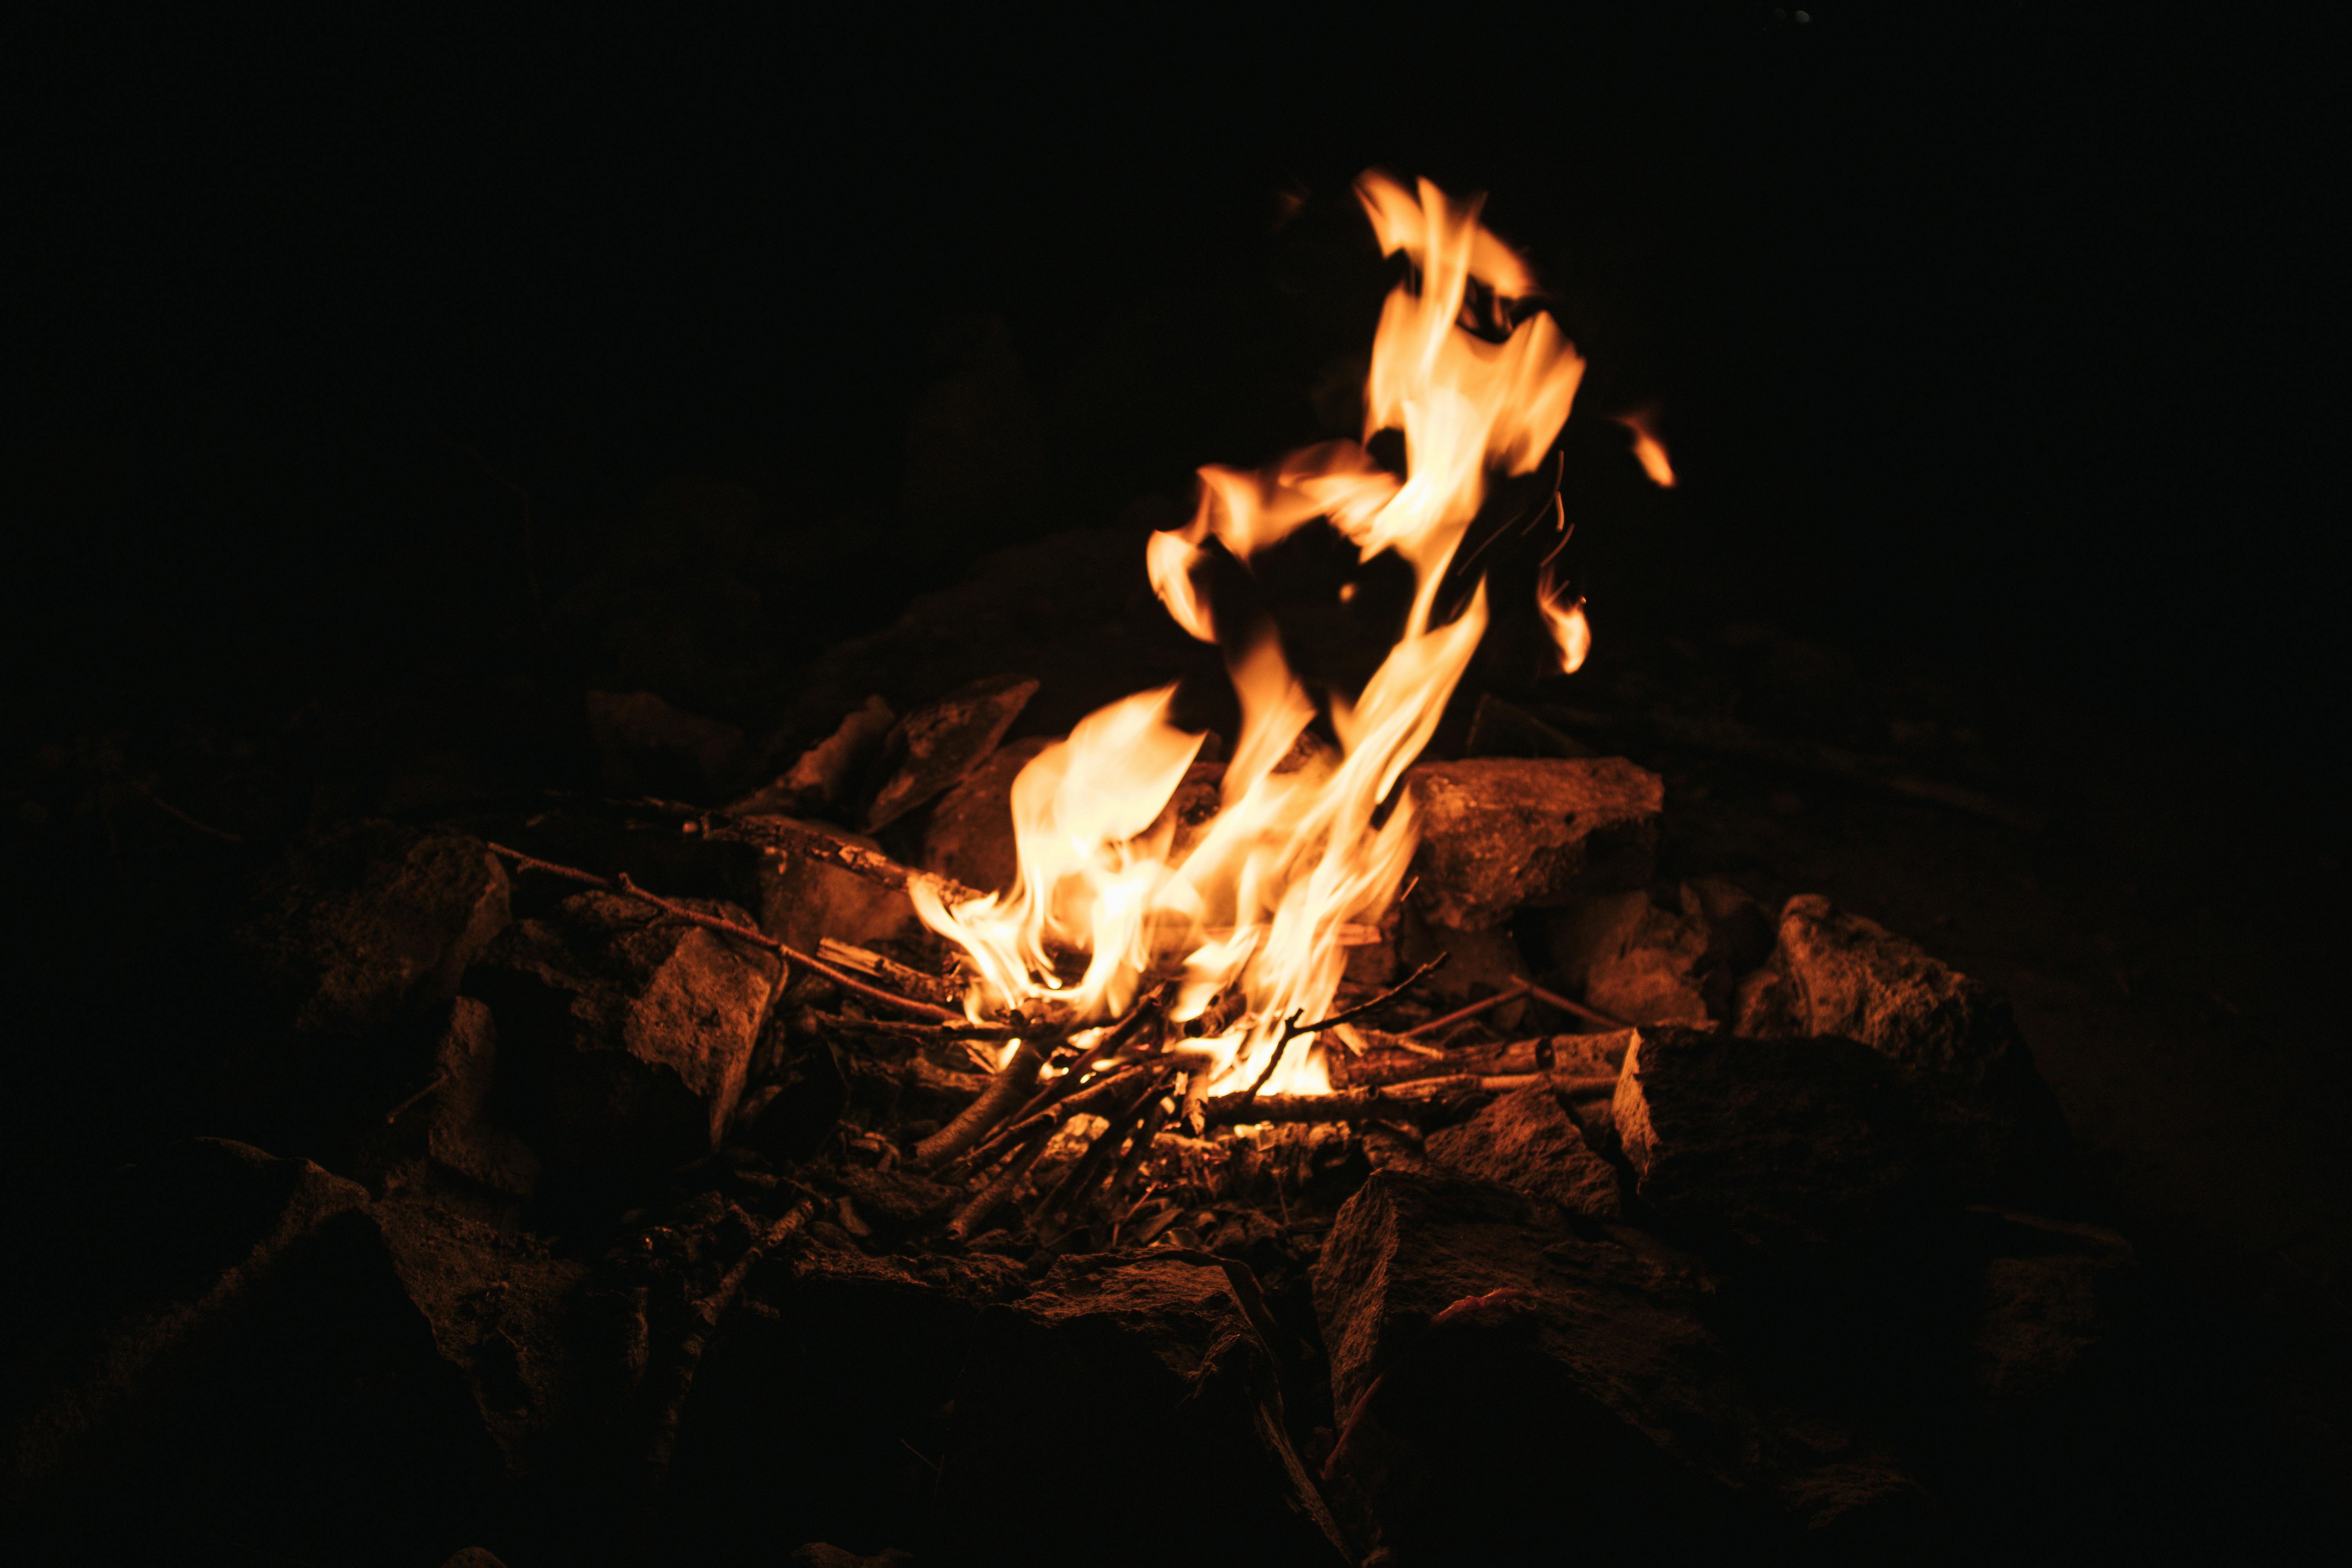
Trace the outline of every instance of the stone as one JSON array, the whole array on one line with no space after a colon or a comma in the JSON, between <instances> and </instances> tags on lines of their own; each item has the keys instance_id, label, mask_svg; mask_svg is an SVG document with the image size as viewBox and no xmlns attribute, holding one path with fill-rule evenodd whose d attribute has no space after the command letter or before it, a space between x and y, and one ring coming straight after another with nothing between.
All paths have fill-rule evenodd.
<instances>
[{"instance_id":1,"label":"stone","mask_svg":"<svg viewBox=\"0 0 2352 1568\"><path fill-rule=\"evenodd\" d=\"M925 833L921 858L923 868L983 891L1009 891L1017 877L1018 858L1009 800L1013 783L1022 769L1055 742L1048 737L1032 737L1004 744L940 796Z\"/></svg>"},{"instance_id":2,"label":"stone","mask_svg":"<svg viewBox=\"0 0 2352 1568\"><path fill-rule=\"evenodd\" d=\"M497 1122L491 1111L497 1061L497 1026L487 1005L473 997L454 998L436 1041L430 1079L425 1089L400 1108L389 1125L364 1145L359 1170L374 1185L406 1185L428 1179L428 1170L452 1173L512 1199L529 1199L535 1192L540 1174L539 1156L523 1140Z\"/></svg>"},{"instance_id":3,"label":"stone","mask_svg":"<svg viewBox=\"0 0 2352 1568\"><path fill-rule=\"evenodd\" d=\"M1314 1288L1341 1427L1328 1469L1345 1489L1334 1497L1371 1520L1390 1561L1402 1564L1554 1560L1563 1541L1580 1550L1679 1561L1704 1551L1776 1556L1820 1525L1831 1535L1908 1506L1917 1488L1876 1449L1818 1416L1801 1423L1758 1398L1703 1320L1715 1287L1697 1263L1624 1226L1566 1235L1523 1196L1496 1185L1388 1169L1374 1173L1340 1211L1316 1270ZM1823 1519L1824 1492L1841 1519ZM1824 1485L1842 1467L1844 1485Z\"/></svg>"},{"instance_id":4,"label":"stone","mask_svg":"<svg viewBox=\"0 0 2352 1568\"><path fill-rule=\"evenodd\" d=\"M880 695L870 695L860 708L847 714L831 734L803 752L787 772L727 807L732 816L772 815L794 816L836 808L846 799L853 781L868 771L898 718Z\"/></svg>"},{"instance_id":5,"label":"stone","mask_svg":"<svg viewBox=\"0 0 2352 1568\"><path fill-rule=\"evenodd\" d=\"M443 1562L440 1568L505 1568L504 1562L488 1550L478 1546L469 1546L454 1552Z\"/></svg>"},{"instance_id":6,"label":"stone","mask_svg":"<svg viewBox=\"0 0 2352 1568\"><path fill-rule=\"evenodd\" d=\"M1465 1178L1491 1182L1586 1218L1613 1220L1623 1216L1616 1171L1594 1153L1547 1085L1536 1084L1501 1095L1467 1121L1430 1133L1424 1140L1425 1157L1435 1166Z\"/></svg>"},{"instance_id":7,"label":"stone","mask_svg":"<svg viewBox=\"0 0 2352 1568\"><path fill-rule=\"evenodd\" d=\"M278 1017L299 1037L315 1041L349 1040L455 994L467 964L509 923L509 877L481 840L455 831L417 829L382 820L362 820L299 843L263 882L256 911L236 931L236 946L272 997Z\"/></svg>"},{"instance_id":8,"label":"stone","mask_svg":"<svg viewBox=\"0 0 2352 1568\"><path fill-rule=\"evenodd\" d=\"M15 1322L6 1350L7 1449L0 1492L12 1547L26 1560L49 1561L43 1542L72 1540L79 1561L180 1561L190 1540L236 1542L257 1561L348 1561L352 1521L364 1520L384 1561L431 1561L462 1528L498 1464L462 1375L437 1354L429 1328L404 1288L362 1187L310 1163L219 1139L168 1144L112 1173L72 1218L72 1259L16 1257L48 1282L33 1317Z\"/></svg>"},{"instance_id":9,"label":"stone","mask_svg":"<svg viewBox=\"0 0 2352 1568\"><path fill-rule=\"evenodd\" d=\"M957 1191L905 1169L879 1170L847 1165L835 1173L835 1180L856 1204L861 1214L892 1229L907 1230L943 1216L960 1195Z\"/></svg>"},{"instance_id":10,"label":"stone","mask_svg":"<svg viewBox=\"0 0 2352 1568\"><path fill-rule=\"evenodd\" d=\"M1967 1337L1971 1387L1982 1416L1996 1425L2012 1426L2044 1415L2062 1390L2078 1380L2115 1330L2119 1302L2137 1276L2136 1251L2124 1237L2095 1226L2004 1212L1995 1254L1985 1260L1980 1303Z\"/></svg>"},{"instance_id":11,"label":"stone","mask_svg":"<svg viewBox=\"0 0 2352 1568\"><path fill-rule=\"evenodd\" d=\"M569 1344L568 1323L590 1272L586 1264L556 1255L544 1241L490 1222L435 1194L414 1190L373 1205L371 1213L404 1293L429 1327L440 1358L460 1373L484 1429L499 1450L503 1473L520 1481L549 1470L568 1429L583 1425L583 1375Z\"/></svg>"},{"instance_id":12,"label":"stone","mask_svg":"<svg viewBox=\"0 0 2352 1568\"><path fill-rule=\"evenodd\" d=\"M1686 1029L1642 1029L1627 1053L1611 1110L1642 1202L1669 1224L1744 1251L1805 1256L1887 1244L1927 1212L1933 1195L1933 1164L1920 1156L1916 1111L1891 1066L1867 1047L1836 1037L1759 1041Z\"/></svg>"},{"instance_id":13,"label":"stone","mask_svg":"<svg viewBox=\"0 0 2352 1568\"><path fill-rule=\"evenodd\" d=\"M1444 954L1446 961L1414 989L1426 993L1439 1015L1495 994L1529 977L1528 965L1507 927L1459 931L1423 920L1409 910L1402 920L1396 965L1406 973ZM1520 1000L1502 1004L1481 1016L1487 1026L1505 1032L1516 1028L1525 1018L1529 1004Z\"/></svg>"},{"instance_id":14,"label":"stone","mask_svg":"<svg viewBox=\"0 0 2352 1568\"><path fill-rule=\"evenodd\" d=\"M825 938L859 947L928 938L904 887L864 875L801 847L813 836L881 856L880 847L869 838L822 822L760 816L731 826L728 841L753 847L756 858L750 882L762 932L803 952L814 954Z\"/></svg>"},{"instance_id":15,"label":"stone","mask_svg":"<svg viewBox=\"0 0 2352 1568\"><path fill-rule=\"evenodd\" d=\"M1286 1434L1269 1319L1247 1269L1202 1256L1160 1250L1061 1258L1024 1298L984 1312L959 1379L940 1488L940 1513L955 1561L1116 1562L1139 1564L1344 1563L1352 1559ZM1038 1455L1066 1456L1045 1479L1051 1506L1041 1506ZM1171 1478L1181 1478L1183 1507L1164 1507Z\"/></svg>"},{"instance_id":16,"label":"stone","mask_svg":"<svg viewBox=\"0 0 2352 1568\"><path fill-rule=\"evenodd\" d=\"M652 691L588 692L584 702L591 738L601 762L605 784L615 792L705 799L731 781L743 752L744 733L734 726L678 710Z\"/></svg>"},{"instance_id":17,"label":"stone","mask_svg":"<svg viewBox=\"0 0 2352 1568\"><path fill-rule=\"evenodd\" d=\"M929 1515L947 1441L948 1410L983 1312L1029 1288L1018 1264L991 1256L875 1257L814 1239L755 1268L706 1350L683 1409L669 1482L673 1501L662 1538L679 1561L772 1562L781 1541L877 1542L910 1538L907 1524Z\"/></svg>"},{"instance_id":18,"label":"stone","mask_svg":"<svg viewBox=\"0 0 2352 1568\"><path fill-rule=\"evenodd\" d=\"M467 991L488 1005L497 1022L500 1047L499 1103L551 1166L608 1176L671 1168L718 1148L744 1089L749 1062L782 973L776 956L616 894L591 890L566 899L549 920L523 920L503 935L467 975ZM730 904L691 900L687 907L743 923L750 918Z\"/></svg>"},{"instance_id":19,"label":"stone","mask_svg":"<svg viewBox=\"0 0 2352 1568\"><path fill-rule=\"evenodd\" d=\"M1422 842L1414 865L1422 881L1415 906L1437 924L1472 931L1499 925L1522 908L1557 907L1578 894L1639 887L1653 875L1664 799L1663 780L1622 759L1479 759L1417 763L1406 776L1420 812Z\"/></svg>"},{"instance_id":20,"label":"stone","mask_svg":"<svg viewBox=\"0 0 2352 1568\"><path fill-rule=\"evenodd\" d=\"M989 756L1042 683L1032 678L1000 674L971 683L900 719L884 742L882 765L890 770L866 813L866 831L876 831L929 801L968 774Z\"/></svg>"},{"instance_id":21,"label":"stone","mask_svg":"<svg viewBox=\"0 0 2352 1568\"><path fill-rule=\"evenodd\" d=\"M1741 990L1736 1030L1759 1037L1832 1034L1861 1042L1894 1064L1928 1093L1927 1114L1940 1146L1979 1196L2034 1194L2063 1178L2068 1139L2063 1114L2040 1074L2006 1001L1990 987L1947 966L1905 938L1814 895L1799 895L1783 907L1772 964Z\"/></svg>"},{"instance_id":22,"label":"stone","mask_svg":"<svg viewBox=\"0 0 2352 1568\"><path fill-rule=\"evenodd\" d=\"M1634 1025L1701 1026L1733 1016L1736 976L1765 962L1774 942L1771 923L1761 906L1737 886L1720 879L1703 879L1677 885L1668 898L1644 889L1577 899L1547 920L1547 938L1559 980L1591 1005Z\"/></svg>"}]
</instances>

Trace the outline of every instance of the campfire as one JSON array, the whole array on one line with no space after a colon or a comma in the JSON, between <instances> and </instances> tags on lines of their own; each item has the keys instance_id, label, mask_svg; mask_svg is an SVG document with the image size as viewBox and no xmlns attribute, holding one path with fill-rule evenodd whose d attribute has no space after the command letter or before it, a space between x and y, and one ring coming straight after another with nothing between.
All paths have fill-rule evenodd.
<instances>
[{"instance_id":1,"label":"campfire","mask_svg":"<svg viewBox=\"0 0 2352 1568\"><path fill-rule=\"evenodd\" d=\"M1594 635L1570 571L1563 437L1585 369L1519 255L1480 223L1480 204L1371 173L1353 193L1394 279L1371 342L1360 430L1252 470L1203 467L1190 521L1041 547L955 592L967 629L945 674L868 687L857 658L931 638L934 604L810 673L804 710L765 750L649 692L590 692L584 712L609 784L415 824L368 820L298 841L231 942L260 1037L231 1098L256 1143L200 1140L124 1177L145 1246L183 1209L224 1215L215 1262L88 1320L110 1325L83 1382L58 1382L25 1475L79 1475L152 1366L167 1411L120 1436L122 1453L235 1401L304 1303L367 1300L391 1315L299 1346L299 1384L401 1389L419 1489L494 1498L474 1512L555 1560L733 1553L839 1567L913 1542L929 1562L1426 1563L1525 1559L1577 1542L1675 1553L1904 1551L1933 1531L1924 1469L1958 1467L1942 1432L2015 1433L2085 1361L2130 1247L2071 1212L2065 1129L2002 1000L1900 936L1808 893L1767 909L1734 880L1661 861L1668 787L1596 713L1465 689L1482 640L1508 610L1538 632L1548 680L1585 668ZM1087 684L1066 668L992 673L996 606L1052 551L1122 582L1177 658L1220 657L1236 721L1213 733L1179 681ZM1386 644L1360 682L1306 677L1254 574L1304 531L1330 531L1361 570L1409 574ZM1654 408L1629 410L1618 459L1637 486L1675 484ZM1828 772L1981 817L1997 807L1838 752ZM646 777L700 778L700 805L627 786Z\"/></svg>"}]
</instances>

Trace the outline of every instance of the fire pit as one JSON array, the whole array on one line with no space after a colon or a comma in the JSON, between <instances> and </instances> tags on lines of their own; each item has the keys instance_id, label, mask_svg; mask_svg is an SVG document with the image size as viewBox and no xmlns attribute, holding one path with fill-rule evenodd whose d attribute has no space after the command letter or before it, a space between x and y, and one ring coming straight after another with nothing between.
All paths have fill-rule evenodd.
<instances>
[{"instance_id":1,"label":"fire pit","mask_svg":"<svg viewBox=\"0 0 2352 1568\"><path fill-rule=\"evenodd\" d=\"M453 1530L514 1561L1438 1564L1618 1553L1907 1561L1946 1550L2041 1433L2074 1431L2126 1367L2108 1345L2137 1271L2132 1245L2084 1217L2064 1123L2003 998L1894 931L1809 892L1764 905L1735 879L1663 862L1670 791L1601 714L1465 693L1513 558L1515 605L1552 675L1578 671L1595 635L1572 583L1560 438L1585 366L1475 203L1371 174L1357 193L1394 280L1370 353L1360 437L1307 447L1258 471L1203 468L1191 520L1003 557L971 592L1053 573L1150 588L1147 614L1217 654L1224 689L1189 671L1098 703L1102 670L997 666L984 616L919 692L855 693L858 649L928 637L937 602L820 669L781 751L644 692L591 692L583 718L612 786L308 834L260 884L222 960L253 1042L229 1076L241 1138L178 1143L120 1171L88 1221L121 1255L166 1262L95 1283L49 1328L11 1482L25 1510L156 1477L124 1531L212 1532L331 1561L436 1561ZM1318 530L1346 562L1332 599L1385 636L1359 681L1308 678L1257 570ZM2021 807L1820 748L1796 759L1816 774L2014 826ZM1675 478L1651 414L1624 417L1648 482ZM355 1548L354 1519L424 1520Z\"/></svg>"}]
</instances>

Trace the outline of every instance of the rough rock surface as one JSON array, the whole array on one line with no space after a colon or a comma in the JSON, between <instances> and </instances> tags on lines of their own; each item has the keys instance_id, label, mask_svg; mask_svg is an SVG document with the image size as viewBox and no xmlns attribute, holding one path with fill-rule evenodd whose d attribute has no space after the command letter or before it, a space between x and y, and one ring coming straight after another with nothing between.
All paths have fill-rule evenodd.
<instances>
[{"instance_id":1,"label":"rough rock surface","mask_svg":"<svg viewBox=\"0 0 2352 1568\"><path fill-rule=\"evenodd\" d=\"M547 1162L581 1173L666 1168L716 1148L742 1093L751 1057L781 971L776 957L621 896L592 890L566 899L550 920L524 920L506 932L468 974L467 991L488 1004L498 1023L500 1053L499 1101ZM749 918L730 905L696 902L698 910L743 922Z\"/></svg>"},{"instance_id":2,"label":"rough rock surface","mask_svg":"<svg viewBox=\"0 0 2352 1568\"><path fill-rule=\"evenodd\" d=\"M436 1353L430 1331L404 1288L362 1188L304 1161L278 1159L249 1146L207 1138L169 1146L115 1173L72 1230L95 1267L49 1274L69 1285L11 1337L5 1507L13 1545L40 1540L62 1524L80 1561L172 1561L192 1538L241 1543L251 1560L428 1561L447 1541L436 1532L494 1465L494 1453L460 1375ZM373 1521L370 1554L355 1559L348 1541L355 1517Z\"/></svg>"},{"instance_id":3,"label":"rough rock surface","mask_svg":"<svg viewBox=\"0 0 2352 1568\"><path fill-rule=\"evenodd\" d=\"M866 830L876 831L923 804L971 772L989 755L1042 683L1032 678L1002 674L970 684L900 720L886 739L882 764L890 771L867 811Z\"/></svg>"},{"instance_id":4,"label":"rough rock surface","mask_svg":"<svg viewBox=\"0 0 2352 1568\"><path fill-rule=\"evenodd\" d=\"M1922 1160L1913 1104L1888 1063L1866 1047L1835 1037L1759 1040L1671 1028L1640 1031L1627 1056L1612 1108L1616 1129L1643 1202L1669 1222L1748 1248L1795 1255L1883 1242L1895 1237L1931 1202L1932 1163Z\"/></svg>"},{"instance_id":5,"label":"rough rock surface","mask_svg":"<svg viewBox=\"0 0 2352 1568\"><path fill-rule=\"evenodd\" d=\"M1617 1172L1591 1151L1576 1124L1568 1118L1548 1086L1536 1084L1500 1096L1468 1121L1431 1133L1423 1144L1430 1163L1454 1175L1495 1183L1569 1212L1595 1219L1618 1219L1623 1213Z\"/></svg>"},{"instance_id":6,"label":"rough rock surface","mask_svg":"<svg viewBox=\"0 0 2352 1568\"><path fill-rule=\"evenodd\" d=\"M1942 1144L1975 1186L1994 1193L2029 1190L2048 1181L2063 1161L2065 1124L2004 999L1986 985L1952 970L1906 939L1813 895L1800 895L1784 906L1772 964L1742 989L1737 1031L1756 1036L1835 1035L1861 1042L1891 1061L1930 1092L1928 1114Z\"/></svg>"},{"instance_id":7,"label":"rough rock surface","mask_svg":"<svg viewBox=\"0 0 2352 1568\"><path fill-rule=\"evenodd\" d=\"M1732 1016L1736 976L1763 963L1772 948L1773 930L1766 911L1737 886L1717 878L1682 883L1664 897L1644 889L1579 899L1548 921L1550 952L1559 980L1597 1008L1638 1026L1682 1025L1695 1027Z\"/></svg>"},{"instance_id":8,"label":"rough rock surface","mask_svg":"<svg viewBox=\"0 0 2352 1568\"><path fill-rule=\"evenodd\" d=\"M919 936L925 931L905 890L857 873L798 847L809 834L879 854L874 840L825 823L762 816L737 825L734 840L757 847L750 880L761 931L800 952L814 953L825 937L856 946Z\"/></svg>"},{"instance_id":9,"label":"rough rock surface","mask_svg":"<svg viewBox=\"0 0 2352 1568\"><path fill-rule=\"evenodd\" d=\"M541 1175L538 1155L524 1141L497 1121L491 1110L497 1060L497 1030L488 1008L476 998L456 998L436 1037L428 1081L362 1149L357 1169L372 1184L401 1186L429 1179L431 1171L448 1172L513 1199L530 1198Z\"/></svg>"},{"instance_id":10,"label":"rough rock surface","mask_svg":"<svg viewBox=\"0 0 2352 1568\"><path fill-rule=\"evenodd\" d=\"M1590 1240L1547 1226L1524 1198L1494 1185L1389 1171L1376 1173L1339 1213L1314 1282L1343 1431L1330 1464L1398 1563L1544 1560L1570 1540L1586 1552L1637 1550L1653 1558L1715 1548L1781 1517L1794 1531L1862 1532L1908 1510L1917 1489L1890 1463L1825 1422L1806 1423L1814 1441L1799 1442L1755 1400L1699 1316L1713 1287L1696 1264L1626 1229ZM1465 1494L1484 1500L1477 1510L1458 1508Z\"/></svg>"},{"instance_id":11,"label":"rough rock surface","mask_svg":"<svg viewBox=\"0 0 2352 1568\"><path fill-rule=\"evenodd\" d=\"M1456 930L1428 921L1408 911L1401 922L1395 968L1404 972L1444 956L1445 963L1417 986L1443 1012L1499 992L1529 976L1528 966L1507 926L1478 930ZM1506 1003L1485 1015L1490 1026L1507 1031L1516 1028L1526 1017L1529 1005L1522 1000Z\"/></svg>"},{"instance_id":12,"label":"rough rock surface","mask_svg":"<svg viewBox=\"0 0 2352 1568\"><path fill-rule=\"evenodd\" d=\"M1969 1336L1970 1383L1985 1417L2004 1424L2031 1419L2095 1355L2115 1327L2118 1300L2137 1271L2135 1250L2124 1237L2102 1227L2030 1215L2003 1214L2000 1251L1986 1262L1980 1307Z\"/></svg>"},{"instance_id":13,"label":"rough rock surface","mask_svg":"<svg viewBox=\"0 0 2352 1568\"><path fill-rule=\"evenodd\" d=\"M828 736L803 752L784 773L728 806L730 815L799 815L839 806L854 780L867 770L898 718L879 694L869 696L862 706L847 714Z\"/></svg>"},{"instance_id":14,"label":"rough rock surface","mask_svg":"<svg viewBox=\"0 0 2352 1568\"><path fill-rule=\"evenodd\" d=\"M683 1559L719 1562L769 1561L789 1541L911 1543L893 1531L929 1510L946 1440L946 1411L984 1308L1019 1295L1028 1285L1017 1265L992 1256L876 1258L853 1249L810 1244L756 1270L703 1357L684 1411L670 1484L674 1502L663 1533Z\"/></svg>"},{"instance_id":15,"label":"rough rock surface","mask_svg":"<svg viewBox=\"0 0 2352 1568\"><path fill-rule=\"evenodd\" d=\"M1001 747L942 795L933 812L923 844L922 867L986 892L1010 889L1019 868L1010 805L1013 781L1025 765L1055 742L1046 737L1031 737Z\"/></svg>"},{"instance_id":16,"label":"rough rock surface","mask_svg":"<svg viewBox=\"0 0 2352 1568\"><path fill-rule=\"evenodd\" d=\"M1422 846L1415 864L1423 882L1415 903L1433 921L1462 929L1492 928L1522 908L1557 906L1576 894L1640 886L1654 869L1664 797L1663 781L1623 759L1481 759L1419 763L1406 775L1422 814Z\"/></svg>"},{"instance_id":17,"label":"rough rock surface","mask_svg":"<svg viewBox=\"0 0 2352 1568\"><path fill-rule=\"evenodd\" d=\"M584 1263L554 1255L543 1241L471 1215L461 1206L420 1191L379 1203L371 1211L404 1292L428 1324L441 1359L458 1371L509 1477L525 1478L549 1462L549 1447L579 1424L581 1375L565 1321L590 1271Z\"/></svg>"},{"instance_id":18,"label":"rough rock surface","mask_svg":"<svg viewBox=\"0 0 2352 1568\"><path fill-rule=\"evenodd\" d=\"M1085 1255L1059 1259L1026 1298L985 1314L957 1386L940 1500L959 1561L1063 1563L1335 1564L1347 1559L1318 1491L1286 1438L1265 1311L1247 1277L1199 1254ZM1064 1455L1070 1467L1052 1471L1053 1507L1039 1507L1037 1455ZM1162 1507L1173 1477L1182 1477L1183 1508Z\"/></svg>"},{"instance_id":19,"label":"rough rock surface","mask_svg":"<svg viewBox=\"0 0 2352 1568\"><path fill-rule=\"evenodd\" d=\"M351 1037L391 1021L411 1008L454 995L466 966L509 921L509 878L479 839L446 830L423 830L367 819L298 845L263 885L257 911L237 932L237 945L280 1005L295 1034L309 1040Z\"/></svg>"}]
</instances>

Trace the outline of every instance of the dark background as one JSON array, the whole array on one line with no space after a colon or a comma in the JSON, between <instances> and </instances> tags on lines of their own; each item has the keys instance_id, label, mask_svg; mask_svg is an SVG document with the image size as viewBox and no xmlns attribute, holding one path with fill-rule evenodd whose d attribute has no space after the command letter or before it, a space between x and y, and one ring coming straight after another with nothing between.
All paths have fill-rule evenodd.
<instances>
[{"instance_id":1,"label":"dark background","mask_svg":"<svg viewBox=\"0 0 2352 1568\"><path fill-rule=\"evenodd\" d=\"M1383 280L1345 187L1368 164L1492 193L1490 224L1530 251L1591 365L1578 423L1655 400L1682 476L1666 550L1615 601L1653 619L1759 615L1854 647L2069 687L2269 750L2325 741L2343 643L2333 549L2344 479L2333 459L2337 233L2328 37L2210 8L2147 6L2096 16L1980 4L1908 22L1829 5L1805 21L1762 5L1670 12L1612 25L1393 18L1244 26L1174 16L1085 24L797 21L752 34L594 10L525 20L363 11L205 18L93 15L15 37L5 163L5 574L15 738L89 727L116 703L286 703L358 668L394 680L449 659L530 662L530 585L552 605L654 484L683 473L748 484L789 565L764 614L794 653L871 625L1010 537L1108 521L1138 493L1179 496L1198 461L1255 462L1321 432L1311 395L1364 346ZM999 353L1009 331L1024 472L947 524L909 498L908 426L926 391ZM1616 583L1591 585L1605 637Z\"/></svg>"}]
</instances>

